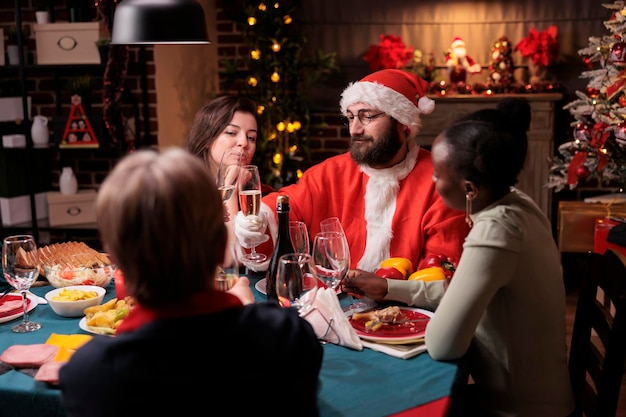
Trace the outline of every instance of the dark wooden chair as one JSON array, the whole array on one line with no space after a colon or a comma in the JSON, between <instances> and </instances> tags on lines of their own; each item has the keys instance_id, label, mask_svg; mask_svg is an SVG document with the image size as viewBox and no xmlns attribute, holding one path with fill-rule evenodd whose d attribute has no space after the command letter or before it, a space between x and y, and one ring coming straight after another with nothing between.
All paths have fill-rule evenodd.
<instances>
[{"instance_id":1,"label":"dark wooden chair","mask_svg":"<svg viewBox=\"0 0 626 417\"><path fill-rule=\"evenodd\" d=\"M571 415L592 417L615 416L619 397L626 356L626 257L614 250L608 250L603 254L590 252L588 265L583 277L576 309L570 348L569 365L570 377L576 401L576 411Z\"/></svg>"}]
</instances>

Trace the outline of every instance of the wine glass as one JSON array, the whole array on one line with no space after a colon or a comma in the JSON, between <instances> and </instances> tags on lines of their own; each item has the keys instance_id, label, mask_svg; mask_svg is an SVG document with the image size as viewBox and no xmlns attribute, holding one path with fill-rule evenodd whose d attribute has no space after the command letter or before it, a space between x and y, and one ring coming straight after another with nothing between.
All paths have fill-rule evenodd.
<instances>
[{"instance_id":1,"label":"wine glass","mask_svg":"<svg viewBox=\"0 0 626 417\"><path fill-rule=\"evenodd\" d=\"M215 277L215 288L221 291L226 291L231 289L239 277L239 264L237 260L235 245L228 243L225 253L223 262L218 266L217 273Z\"/></svg>"},{"instance_id":2,"label":"wine glass","mask_svg":"<svg viewBox=\"0 0 626 417\"><path fill-rule=\"evenodd\" d=\"M347 239L342 225L338 217L330 217L325 219L320 222L320 230L323 232L327 232L332 231L340 233L346 241L346 246L348 246ZM370 307L374 304L370 304L363 301L356 301L352 295L348 294L349 305L343 311L353 311L362 310ZM350 264L350 260L348 260L348 265ZM342 278L345 277L345 273Z\"/></svg>"},{"instance_id":3,"label":"wine glass","mask_svg":"<svg viewBox=\"0 0 626 417\"><path fill-rule=\"evenodd\" d=\"M305 222L293 220L289 224L290 232L290 236L295 252L302 253L310 253L310 242L309 238L308 229Z\"/></svg>"},{"instance_id":4,"label":"wine glass","mask_svg":"<svg viewBox=\"0 0 626 417\"><path fill-rule=\"evenodd\" d=\"M239 168L241 167L243 154L241 150L237 149L226 149L221 158L216 177L216 184L224 202L228 201L233 194L237 186L237 182L239 177Z\"/></svg>"},{"instance_id":5,"label":"wine glass","mask_svg":"<svg viewBox=\"0 0 626 417\"><path fill-rule=\"evenodd\" d=\"M317 286L318 280L312 256L306 253L291 253L283 255L279 258L276 275L276 288L279 304L284 307L292 307L297 308L300 315L305 316L313 309L313 305L317 292Z\"/></svg>"},{"instance_id":6,"label":"wine glass","mask_svg":"<svg viewBox=\"0 0 626 417\"><path fill-rule=\"evenodd\" d=\"M261 182L258 167L254 165L245 165L241 167L239 182L238 181L239 191L240 207L247 221L258 225L260 230L265 230L267 227L267 220L263 214L260 214L261 200ZM268 240L269 236L265 235L262 239L250 242L252 245L250 254L243 255L245 259L255 262L264 262L268 257L264 254L256 252L255 246Z\"/></svg>"},{"instance_id":7,"label":"wine glass","mask_svg":"<svg viewBox=\"0 0 626 417\"><path fill-rule=\"evenodd\" d=\"M23 306L23 317L22 322L12 327L12 331L19 333L32 332L41 328L41 324L29 320L27 292L39 275L38 264L39 266L39 259L36 242L32 235L14 235L4 238L2 250L2 266L4 276L7 282L21 293Z\"/></svg>"},{"instance_id":8,"label":"wine glass","mask_svg":"<svg viewBox=\"0 0 626 417\"><path fill-rule=\"evenodd\" d=\"M321 232L317 233L314 239L312 254L318 277L329 288L336 290L349 269L350 263L350 256L345 237L341 233L334 231L329 232Z\"/></svg>"}]
</instances>

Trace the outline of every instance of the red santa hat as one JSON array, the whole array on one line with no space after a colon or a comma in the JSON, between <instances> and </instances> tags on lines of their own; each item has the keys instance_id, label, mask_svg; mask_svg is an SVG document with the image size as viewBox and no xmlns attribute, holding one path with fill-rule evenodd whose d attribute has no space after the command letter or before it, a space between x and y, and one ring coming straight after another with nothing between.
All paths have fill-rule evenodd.
<instances>
[{"instance_id":1,"label":"red santa hat","mask_svg":"<svg viewBox=\"0 0 626 417\"><path fill-rule=\"evenodd\" d=\"M457 37L454 38L451 44L451 46L452 48L463 47L465 46L465 43L462 38L461 38L457 36Z\"/></svg>"},{"instance_id":2,"label":"red santa hat","mask_svg":"<svg viewBox=\"0 0 626 417\"><path fill-rule=\"evenodd\" d=\"M429 114L434 110L435 104L433 100L425 96L429 84L414 73L396 69L384 69L368 75L357 82L351 83L342 93L340 103L341 114L346 114L348 106L357 103L364 103L375 109L383 111L404 125L421 127L420 114Z\"/></svg>"}]
</instances>

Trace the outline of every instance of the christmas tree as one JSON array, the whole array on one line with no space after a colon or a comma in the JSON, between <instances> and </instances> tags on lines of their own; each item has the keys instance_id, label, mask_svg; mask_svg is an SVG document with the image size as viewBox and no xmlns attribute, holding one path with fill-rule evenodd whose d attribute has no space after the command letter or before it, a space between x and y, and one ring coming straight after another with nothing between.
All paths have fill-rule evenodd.
<instances>
[{"instance_id":1,"label":"christmas tree","mask_svg":"<svg viewBox=\"0 0 626 417\"><path fill-rule=\"evenodd\" d=\"M297 0L264 2L246 0L234 2L231 12L241 31L245 43L248 48L247 54L243 59L224 63L226 80L225 87L233 91L242 91L257 103L260 122L260 134L253 163L259 166L264 182L276 188L297 182L302 173L302 163L308 154L307 143L310 120L309 113L310 104L309 93L314 86L318 85L339 69L335 66L335 53L313 52L312 57L305 56L304 49L306 38L296 30L294 22L299 4ZM242 81L244 85L236 85Z\"/></svg>"},{"instance_id":2,"label":"christmas tree","mask_svg":"<svg viewBox=\"0 0 626 417\"><path fill-rule=\"evenodd\" d=\"M490 57L491 57L488 68L489 72L489 79L487 83L488 87L498 93L503 92L508 92L515 82L514 75L514 65L512 57L513 48L510 42L506 36L501 36L493 43Z\"/></svg>"},{"instance_id":3,"label":"christmas tree","mask_svg":"<svg viewBox=\"0 0 626 417\"><path fill-rule=\"evenodd\" d=\"M580 76L589 80L585 91L576 91L576 99L566 105L564 109L568 110L575 120L571 123L574 138L558 147L558 155L553 158L547 186L559 191L565 188L574 189L578 182L596 180L604 185L614 185L622 188L626 181L626 16L626 9L624 1L619 0L611 4L601 4L612 12L609 19L603 25L611 32L601 37L590 37L588 46L578 51L587 69Z\"/></svg>"}]
</instances>

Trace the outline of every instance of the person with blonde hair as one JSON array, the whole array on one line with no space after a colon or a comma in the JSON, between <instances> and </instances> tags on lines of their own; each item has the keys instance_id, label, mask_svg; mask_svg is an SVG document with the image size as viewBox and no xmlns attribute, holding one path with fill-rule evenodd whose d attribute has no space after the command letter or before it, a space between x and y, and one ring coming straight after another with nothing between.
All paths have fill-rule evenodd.
<instances>
[{"instance_id":1,"label":"person with blonde hair","mask_svg":"<svg viewBox=\"0 0 626 417\"><path fill-rule=\"evenodd\" d=\"M97 222L104 249L124 272L126 293L135 299L135 306L117 329L115 337L96 336L76 351L67 364L60 369L59 384L65 409L69 417L91 416L192 415L200 407L229 410L235 415L250 415L264 412L287 416L297 409L299 415L318 416L318 380L323 351L312 328L294 309L286 309L270 303L245 304L240 300L252 296L247 278L242 277L229 292L218 291L214 285L217 267L224 260L228 234L223 219L224 208L213 177L198 158L179 148L170 148L160 153L149 150L140 150L123 158L103 182L96 201ZM284 403L278 408L267 398L274 398L280 385ZM283 371L298 369L290 374L286 385ZM212 380L211 389L198 380ZM242 401L242 388L247 389Z\"/></svg>"}]
</instances>

